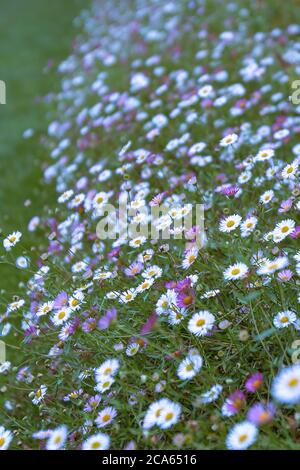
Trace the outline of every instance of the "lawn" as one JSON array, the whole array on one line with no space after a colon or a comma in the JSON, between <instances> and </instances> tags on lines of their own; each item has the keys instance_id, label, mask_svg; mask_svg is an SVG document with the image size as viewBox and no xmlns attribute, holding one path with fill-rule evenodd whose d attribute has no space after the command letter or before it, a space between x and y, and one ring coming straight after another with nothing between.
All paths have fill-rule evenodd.
<instances>
[{"instance_id":1,"label":"lawn","mask_svg":"<svg viewBox=\"0 0 300 470\"><path fill-rule=\"evenodd\" d=\"M23 131L33 128L38 137L47 124L47 109L41 100L46 95L59 89L59 82L54 76L53 71L66 56L71 49L75 31L73 21L85 3L83 0L54 0L50 2L46 0L2 0L0 20L0 56L1 60L0 77L6 83L7 105L0 105L0 173L1 177L0 192L0 229L5 233L17 228L22 231L27 225L30 218L46 204L53 200L53 194L45 189L41 181L41 168L45 154L39 145L32 146L30 141L22 139ZM12 292L21 276L15 269L0 265L1 288ZM23 203L30 200L30 206Z\"/></svg>"}]
</instances>

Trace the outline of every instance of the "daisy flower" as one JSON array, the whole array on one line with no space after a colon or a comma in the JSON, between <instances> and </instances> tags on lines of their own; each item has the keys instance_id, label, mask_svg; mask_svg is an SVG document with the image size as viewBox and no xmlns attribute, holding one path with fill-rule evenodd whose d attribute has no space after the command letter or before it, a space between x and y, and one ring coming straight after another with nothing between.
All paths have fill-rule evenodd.
<instances>
[{"instance_id":1,"label":"daisy flower","mask_svg":"<svg viewBox=\"0 0 300 470\"><path fill-rule=\"evenodd\" d=\"M238 139L238 135L234 133L230 134L228 134L228 135L221 139L220 144L221 147L226 147L235 143Z\"/></svg>"},{"instance_id":2,"label":"daisy flower","mask_svg":"<svg viewBox=\"0 0 300 470\"><path fill-rule=\"evenodd\" d=\"M223 274L226 281L227 280L234 280L243 278L247 275L248 271L248 266L243 263L234 263L236 264L232 265L225 270Z\"/></svg>"},{"instance_id":3,"label":"daisy flower","mask_svg":"<svg viewBox=\"0 0 300 470\"><path fill-rule=\"evenodd\" d=\"M191 354L179 364L177 371L177 373L178 377L182 380L189 380L193 378L200 370L203 364L203 360L201 356L198 354Z\"/></svg>"},{"instance_id":4,"label":"daisy flower","mask_svg":"<svg viewBox=\"0 0 300 470\"><path fill-rule=\"evenodd\" d=\"M252 216L250 217L249 217L244 221L242 223L240 227L242 237L246 237L251 234L254 230L257 224L258 220L256 217Z\"/></svg>"},{"instance_id":5,"label":"daisy flower","mask_svg":"<svg viewBox=\"0 0 300 470\"><path fill-rule=\"evenodd\" d=\"M25 303L25 300L23 299L19 299L21 300L18 300L9 304L7 308L8 312L16 311L17 310L22 307Z\"/></svg>"},{"instance_id":6,"label":"daisy flower","mask_svg":"<svg viewBox=\"0 0 300 470\"><path fill-rule=\"evenodd\" d=\"M161 277L162 273L162 269L158 266L154 265L145 270L142 274L143 277L147 279L152 278L156 278L154 279Z\"/></svg>"},{"instance_id":7,"label":"daisy flower","mask_svg":"<svg viewBox=\"0 0 300 470\"><path fill-rule=\"evenodd\" d=\"M261 195L259 199L262 204L268 204L274 197L274 192L273 190L269 190L267 191L266 191Z\"/></svg>"},{"instance_id":8,"label":"daisy flower","mask_svg":"<svg viewBox=\"0 0 300 470\"><path fill-rule=\"evenodd\" d=\"M142 427L145 430L151 429L155 424L156 426L159 417L164 407L168 404L169 400L165 398L163 398L151 404L144 418Z\"/></svg>"},{"instance_id":9,"label":"daisy flower","mask_svg":"<svg viewBox=\"0 0 300 470\"><path fill-rule=\"evenodd\" d=\"M130 289L122 293L121 294L119 299L121 303L126 303L130 302L134 300L137 294L137 293L136 289Z\"/></svg>"},{"instance_id":10,"label":"daisy flower","mask_svg":"<svg viewBox=\"0 0 300 470\"><path fill-rule=\"evenodd\" d=\"M294 323L297 319L296 314L290 310L286 310L286 311L279 312L274 318L273 323L275 327L281 329L281 328L285 328Z\"/></svg>"},{"instance_id":11,"label":"daisy flower","mask_svg":"<svg viewBox=\"0 0 300 470\"><path fill-rule=\"evenodd\" d=\"M295 223L296 222L291 219L287 219L277 224L273 232L273 235L274 241L278 242L284 239L285 238L294 231L295 227Z\"/></svg>"},{"instance_id":12,"label":"daisy flower","mask_svg":"<svg viewBox=\"0 0 300 470\"><path fill-rule=\"evenodd\" d=\"M137 354L140 348L140 345L136 342L132 343L126 348L126 355L130 357L131 357Z\"/></svg>"},{"instance_id":13,"label":"daisy flower","mask_svg":"<svg viewBox=\"0 0 300 470\"><path fill-rule=\"evenodd\" d=\"M108 359L102 363L95 371L95 376L96 382L98 382L103 380L108 377L113 376L116 374L119 368L119 361L116 359Z\"/></svg>"},{"instance_id":14,"label":"daisy flower","mask_svg":"<svg viewBox=\"0 0 300 470\"><path fill-rule=\"evenodd\" d=\"M98 415L95 421L95 422L99 428L103 427L111 423L116 416L117 416L117 412L115 408L109 406L105 408L98 414Z\"/></svg>"},{"instance_id":15,"label":"daisy flower","mask_svg":"<svg viewBox=\"0 0 300 470\"><path fill-rule=\"evenodd\" d=\"M133 239L129 242L130 247L135 248L137 248L144 244L146 242L146 238L145 236L141 236Z\"/></svg>"},{"instance_id":16,"label":"daisy flower","mask_svg":"<svg viewBox=\"0 0 300 470\"><path fill-rule=\"evenodd\" d=\"M19 241L21 239L22 233L18 231L16 231L6 237L3 242L3 245L6 251L10 251L12 247L14 247Z\"/></svg>"},{"instance_id":17,"label":"daisy flower","mask_svg":"<svg viewBox=\"0 0 300 470\"><path fill-rule=\"evenodd\" d=\"M162 429L167 429L177 423L180 417L181 411L181 407L180 405L169 400L164 405L161 411L157 420L157 425Z\"/></svg>"},{"instance_id":18,"label":"daisy flower","mask_svg":"<svg viewBox=\"0 0 300 470\"><path fill-rule=\"evenodd\" d=\"M285 368L280 371L273 381L271 391L274 398L279 402L285 404L294 404L300 402L300 365L296 364Z\"/></svg>"},{"instance_id":19,"label":"daisy flower","mask_svg":"<svg viewBox=\"0 0 300 470\"><path fill-rule=\"evenodd\" d=\"M83 442L82 446L82 450L105 450L109 449L110 442L110 438L107 434L99 433L90 437L85 441Z\"/></svg>"},{"instance_id":20,"label":"daisy flower","mask_svg":"<svg viewBox=\"0 0 300 470\"><path fill-rule=\"evenodd\" d=\"M244 421L233 426L230 431L226 438L226 445L228 449L233 450L244 450L251 446L256 440L258 432L256 426L248 421Z\"/></svg>"},{"instance_id":21,"label":"daisy flower","mask_svg":"<svg viewBox=\"0 0 300 470\"><path fill-rule=\"evenodd\" d=\"M69 308L63 308L55 312L51 319L55 326L57 326L61 325L67 321L69 319L72 312L73 311Z\"/></svg>"},{"instance_id":22,"label":"daisy flower","mask_svg":"<svg viewBox=\"0 0 300 470\"><path fill-rule=\"evenodd\" d=\"M221 393L223 388L221 385L217 384L213 386L212 385L211 389L201 394L199 398L199 402L203 404L207 404L217 400L217 399Z\"/></svg>"},{"instance_id":23,"label":"daisy flower","mask_svg":"<svg viewBox=\"0 0 300 470\"><path fill-rule=\"evenodd\" d=\"M266 405L259 403L255 403L249 410L247 414L247 419L252 423L257 426L263 425L269 423L273 418L275 414L276 409L274 405L270 403Z\"/></svg>"},{"instance_id":24,"label":"daisy flower","mask_svg":"<svg viewBox=\"0 0 300 470\"><path fill-rule=\"evenodd\" d=\"M290 164L286 165L282 171L282 177L285 179L290 179L294 178L297 172L299 164L295 161Z\"/></svg>"},{"instance_id":25,"label":"daisy flower","mask_svg":"<svg viewBox=\"0 0 300 470\"><path fill-rule=\"evenodd\" d=\"M39 317L47 314L52 311L54 303L55 302L49 302L43 303L38 309L36 313L37 316Z\"/></svg>"},{"instance_id":26,"label":"daisy flower","mask_svg":"<svg viewBox=\"0 0 300 470\"><path fill-rule=\"evenodd\" d=\"M136 291L138 293L142 292L149 289L153 284L155 279L153 278L148 278L150 279L145 279L141 284L137 286Z\"/></svg>"},{"instance_id":27,"label":"daisy flower","mask_svg":"<svg viewBox=\"0 0 300 470\"><path fill-rule=\"evenodd\" d=\"M46 385L40 385L42 386L33 393L32 403L36 405L38 405L44 398L46 394L47 390L47 389Z\"/></svg>"},{"instance_id":28,"label":"daisy flower","mask_svg":"<svg viewBox=\"0 0 300 470\"><path fill-rule=\"evenodd\" d=\"M46 444L46 449L49 450L56 450L61 449L64 445L66 441L68 432L67 431L67 427L63 425L55 429L55 430L51 431L50 436L47 441Z\"/></svg>"},{"instance_id":29,"label":"daisy flower","mask_svg":"<svg viewBox=\"0 0 300 470\"><path fill-rule=\"evenodd\" d=\"M255 161L265 161L269 160L273 157L275 153L273 149L266 148L259 151L257 155L255 157Z\"/></svg>"},{"instance_id":30,"label":"daisy flower","mask_svg":"<svg viewBox=\"0 0 300 470\"><path fill-rule=\"evenodd\" d=\"M212 314L208 311L204 310L194 314L188 323L188 329L189 331L197 336L203 336L205 335L212 329L214 325L215 319L214 315Z\"/></svg>"},{"instance_id":31,"label":"daisy flower","mask_svg":"<svg viewBox=\"0 0 300 470\"><path fill-rule=\"evenodd\" d=\"M261 386L263 382L263 374L259 372L252 374L247 380L245 384L245 387L248 392L250 392L255 393Z\"/></svg>"},{"instance_id":32,"label":"daisy flower","mask_svg":"<svg viewBox=\"0 0 300 470\"><path fill-rule=\"evenodd\" d=\"M196 261L198 254L199 251L197 247L194 247L192 248L186 252L182 265L183 269L187 269Z\"/></svg>"},{"instance_id":33,"label":"daisy flower","mask_svg":"<svg viewBox=\"0 0 300 470\"><path fill-rule=\"evenodd\" d=\"M229 216L220 222L219 229L222 232L230 232L234 230L240 225L242 218L242 217L236 214Z\"/></svg>"},{"instance_id":34,"label":"daisy flower","mask_svg":"<svg viewBox=\"0 0 300 470\"><path fill-rule=\"evenodd\" d=\"M110 389L110 388L113 384L115 381L112 377L108 376L110 377L104 378L98 382L97 383L95 389L97 391L101 393L103 393Z\"/></svg>"},{"instance_id":35,"label":"daisy flower","mask_svg":"<svg viewBox=\"0 0 300 470\"><path fill-rule=\"evenodd\" d=\"M6 450L9 446L13 438L13 433L12 435L11 431L7 430L2 426L0 426L0 450Z\"/></svg>"},{"instance_id":36,"label":"daisy flower","mask_svg":"<svg viewBox=\"0 0 300 470\"><path fill-rule=\"evenodd\" d=\"M174 289L168 289L166 294L161 295L156 304L156 311L157 315L161 315L167 313L175 307L177 303L177 295Z\"/></svg>"}]
</instances>

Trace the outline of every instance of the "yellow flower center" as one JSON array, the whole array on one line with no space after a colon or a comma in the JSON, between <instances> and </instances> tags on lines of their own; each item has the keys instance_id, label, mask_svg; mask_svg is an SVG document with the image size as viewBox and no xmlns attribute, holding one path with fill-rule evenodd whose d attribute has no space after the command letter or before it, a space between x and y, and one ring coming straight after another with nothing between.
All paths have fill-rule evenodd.
<instances>
[{"instance_id":1,"label":"yellow flower center","mask_svg":"<svg viewBox=\"0 0 300 470\"><path fill-rule=\"evenodd\" d=\"M239 442L242 443L247 439L247 435L245 434L243 434L239 436Z\"/></svg>"},{"instance_id":2,"label":"yellow flower center","mask_svg":"<svg viewBox=\"0 0 300 470\"><path fill-rule=\"evenodd\" d=\"M3 446L5 442L5 438L3 437L1 437L0 440L0 447L2 447Z\"/></svg>"},{"instance_id":3,"label":"yellow flower center","mask_svg":"<svg viewBox=\"0 0 300 470\"><path fill-rule=\"evenodd\" d=\"M91 448L94 449L99 449L100 447L100 443L98 442L94 442L93 444L92 442Z\"/></svg>"},{"instance_id":4,"label":"yellow flower center","mask_svg":"<svg viewBox=\"0 0 300 470\"><path fill-rule=\"evenodd\" d=\"M283 316L280 321L283 323L287 323L288 321L288 317L287 316Z\"/></svg>"},{"instance_id":5,"label":"yellow flower center","mask_svg":"<svg viewBox=\"0 0 300 470\"><path fill-rule=\"evenodd\" d=\"M289 388L290 387L294 387L298 385L299 381L300 380L296 378L292 378L288 383Z\"/></svg>"},{"instance_id":6,"label":"yellow flower center","mask_svg":"<svg viewBox=\"0 0 300 470\"><path fill-rule=\"evenodd\" d=\"M165 418L167 422L168 421L169 421L173 418L174 414L173 412L168 412L170 413L167 413Z\"/></svg>"},{"instance_id":7,"label":"yellow flower center","mask_svg":"<svg viewBox=\"0 0 300 470\"><path fill-rule=\"evenodd\" d=\"M240 273L240 269L238 268L234 268L232 271L232 275L238 275Z\"/></svg>"},{"instance_id":8,"label":"yellow flower center","mask_svg":"<svg viewBox=\"0 0 300 470\"><path fill-rule=\"evenodd\" d=\"M199 328L200 327L204 325L205 323L205 319L199 319L196 324Z\"/></svg>"},{"instance_id":9,"label":"yellow flower center","mask_svg":"<svg viewBox=\"0 0 300 470\"><path fill-rule=\"evenodd\" d=\"M233 224L236 223L232 220L229 220L227 223L227 227L229 227L229 228L235 225Z\"/></svg>"}]
</instances>

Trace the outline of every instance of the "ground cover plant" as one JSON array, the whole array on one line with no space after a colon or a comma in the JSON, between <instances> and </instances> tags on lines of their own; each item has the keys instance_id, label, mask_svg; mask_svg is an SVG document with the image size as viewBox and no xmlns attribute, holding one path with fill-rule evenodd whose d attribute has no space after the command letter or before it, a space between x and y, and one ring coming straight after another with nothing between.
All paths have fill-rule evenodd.
<instances>
[{"instance_id":1,"label":"ground cover plant","mask_svg":"<svg viewBox=\"0 0 300 470\"><path fill-rule=\"evenodd\" d=\"M300 392L299 315L300 231L299 218L300 106L291 96L291 84L300 74L300 53L296 3L235 1L230 2L137 0L122 2L96 1L77 18L78 31L71 54L57 68L60 91L47 96L50 123L42 138L44 187L56 195L56 201L34 215L27 228L4 235L1 257L24 271L25 282L13 296L2 299L1 332L3 341L15 344L15 352L0 366L3 404L0 427L0 448L25 449L299 449ZM198 220L189 227L176 223L202 203L204 210L204 224ZM109 215L105 228L117 228L121 235L104 238L99 229L109 203L114 210ZM34 251L27 251L24 244L36 233L40 240ZM141 232L126 237L127 221L136 223ZM156 238L144 230L151 225L164 232L164 238ZM149 209L163 206L168 211L154 219ZM33 147L42 145L29 131L25 136Z\"/></svg>"}]
</instances>

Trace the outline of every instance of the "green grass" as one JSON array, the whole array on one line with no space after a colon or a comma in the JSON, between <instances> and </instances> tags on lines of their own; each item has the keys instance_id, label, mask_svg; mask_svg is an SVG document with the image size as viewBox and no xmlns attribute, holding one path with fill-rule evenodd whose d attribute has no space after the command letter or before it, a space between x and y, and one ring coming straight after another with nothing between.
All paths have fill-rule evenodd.
<instances>
[{"instance_id":1,"label":"green grass","mask_svg":"<svg viewBox=\"0 0 300 470\"><path fill-rule=\"evenodd\" d=\"M54 74L46 70L48 61L53 61L53 70L65 58L71 49L74 33L73 20L86 2L82 0L54 0L50 2L46 0L2 0L0 19L0 55L1 59L0 80L4 80L6 84L7 104L0 107L0 229L5 233L18 229L22 231L32 216L38 212L44 203L49 203L49 191L42 191L40 179L42 163L45 159L44 150L22 138L23 131L31 127L38 133L47 126L46 106L38 102L41 97L59 88L59 81L53 78ZM1 281L1 288L12 292L20 275L16 269L1 265L0 269ZM31 205L25 209L24 200L31 200Z\"/></svg>"}]
</instances>

